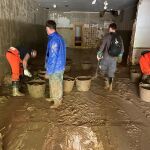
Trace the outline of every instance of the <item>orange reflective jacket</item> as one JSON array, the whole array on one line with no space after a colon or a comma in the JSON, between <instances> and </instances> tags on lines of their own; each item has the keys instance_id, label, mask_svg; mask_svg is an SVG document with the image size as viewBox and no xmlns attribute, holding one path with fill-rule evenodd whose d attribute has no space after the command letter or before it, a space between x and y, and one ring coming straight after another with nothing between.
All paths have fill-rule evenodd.
<instances>
[{"instance_id":1,"label":"orange reflective jacket","mask_svg":"<svg viewBox=\"0 0 150 150\"><path fill-rule=\"evenodd\" d=\"M141 56L139 62L142 73L146 75L150 75L150 52L147 53Z\"/></svg>"}]
</instances>

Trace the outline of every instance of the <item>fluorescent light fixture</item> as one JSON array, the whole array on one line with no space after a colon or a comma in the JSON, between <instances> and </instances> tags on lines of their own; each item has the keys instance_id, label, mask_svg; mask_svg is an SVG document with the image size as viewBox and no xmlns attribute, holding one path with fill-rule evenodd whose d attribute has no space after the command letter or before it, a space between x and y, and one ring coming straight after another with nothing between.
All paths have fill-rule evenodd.
<instances>
[{"instance_id":1,"label":"fluorescent light fixture","mask_svg":"<svg viewBox=\"0 0 150 150\"><path fill-rule=\"evenodd\" d=\"M92 3L92 5L96 4L96 0L93 0Z\"/></svg>"}]
</instances>

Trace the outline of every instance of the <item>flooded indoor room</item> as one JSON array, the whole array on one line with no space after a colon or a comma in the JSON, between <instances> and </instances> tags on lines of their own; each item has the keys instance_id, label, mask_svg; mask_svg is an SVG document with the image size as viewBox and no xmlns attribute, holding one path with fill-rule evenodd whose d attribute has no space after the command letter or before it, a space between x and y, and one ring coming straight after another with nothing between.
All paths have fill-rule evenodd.
<instances>
[{"instance_id":1,"label":"flooded indoor room","mask_svg":"<svg viewBox=\"0 0 150 150\"><path fill-rule=\"evenodd\" d=\"M0 0L0 150L150 150L150 36L150 18L149 14L150 4L150 0Z\"/></svg>"}]
</instances>

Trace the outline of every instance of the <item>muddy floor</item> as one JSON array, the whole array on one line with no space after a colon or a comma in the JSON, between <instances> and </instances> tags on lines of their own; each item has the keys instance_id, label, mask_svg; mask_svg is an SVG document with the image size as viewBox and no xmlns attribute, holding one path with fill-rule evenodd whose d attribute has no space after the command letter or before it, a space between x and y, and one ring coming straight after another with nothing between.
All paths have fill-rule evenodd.
<instances>
[{"instance_id":1,"label":"muddy floor","mask_svg":"<svg viewBox=\"0 0 150 150\"><path fill-rule=\"evenodd\" d=\"M63 104L57 110L50 109L51 103L46 102L44 98L40 99L33 99L26 93L27 96L22 98L14 98L10 96L11 91L10 87L1 87L0 115L1 119L1 128L0 130L3 137L2 140L3 149L6 150L149 150L150 144L150 103L142 102L138 96L137 85L132 83L131 82L127 74L128 70L127 68L120 68L117 74L114 87L115 87L113 92L109 92L103 89L104 84L101 76L92 81L92 85L89 92L78 92L75 86L72 93L64 95Z\"/></svg>"},{"instance_id":2,"label":"muddy floor","mask_svg":"<svg viewBox=\"0 0 150 150\"><path fill-rule=\"evenodd\" d=\"M99 77L93 81L89 92L78 92L75 85L73 90L70 94L64 95L63 103L59 108L54 110L49 107L53 104L48 102L43 98L37 99L31 98L28 93L26 83L28 79L24 79L22 90L27 96L20 98L11 96L11 86L1 86L0 89L0 149L7 150L150 150L150 103L143 102L139 97L138 86L137 84L131 82L129 78L129 71L127 67L118 67L118 68L116 76L113 92L109 92L103 88L104 84L103 78L99 75ZM89 71L79 71L78 69L83 58L88 61L90 56L86 57L85 52L82 53L75 49L75 56L68 50L68 55L73 61L73 69L69 72L64 74L74 77L81 75L94 75L95 68ZM44 63L41 63L44 57L40 57L40 63L32 62L31 68L36 72L38 70L43 68ZM94 65L92 66L96 67L95 52L91 50L90 52L93 59ZM48 83L47 81L46 94L46 98L48 95Z\"/></svg>"}]
</instances>

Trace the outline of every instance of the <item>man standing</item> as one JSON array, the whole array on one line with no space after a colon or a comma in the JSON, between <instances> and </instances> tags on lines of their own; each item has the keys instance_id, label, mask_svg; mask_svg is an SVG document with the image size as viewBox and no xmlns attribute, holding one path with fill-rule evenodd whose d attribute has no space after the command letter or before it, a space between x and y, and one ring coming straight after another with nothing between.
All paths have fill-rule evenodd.
<instances>
[{"instance_id":1,"label":"man standing","mask_svg":"<svg viewBox=\"0 0 150 150\"><path fill-rule=\"evenodd\" d=\"M63 97L63 76L65 68L66 60L66 46L64 41L61 35L59 35L56 31L56 23L52 20L48 20L46 23L46 29L48 36L48 41L46 54L45 63L46 73L49 77L49 85L50 93L49 91L50 98L46 99L48 101L54 101L54 105L50 107L52 108L56 108L61 104Z\"/></svg>"},{"instance_id":2,"label":"man standing","mask_svg":"<svg viewBox=\"0 0 150 150\"><path fill-rule=\"evenodd\" d=\"M121 63L124 50L123 40L122 40L121 36L118 35L116 31L117 29L117 25L114 23L113 23L109 25L109 32L104 38L102 44L98 53L97 54L97 59L101 61L101 70L105 78L105 89L109 89L109 91L112 91L113 77L114 79L116 69L117 61L118 58L118 62Z\"/></svg>"},{"instance_id":3,"label":"man standing","mask_svg":"<svg viewBox=\"0 0 150 150\"><path fill-rule=\"evenodd\" d=\"M23 73L22 67L20 66L23 66L24 71L24 75L30 77L32 77L31 73L29 72L27 68L28 62L29 59L31 58L35 58L37 54L37 51L35 50L27 49L29 48L20 47L14 48L16 47L10 47L8 51L6 53L6 57L11 67L12 73L12 82L13 92L13 96L23 96L25 95L20 92L19 91L19 83L20 77Z\"/></svg>"}]
</instances>

